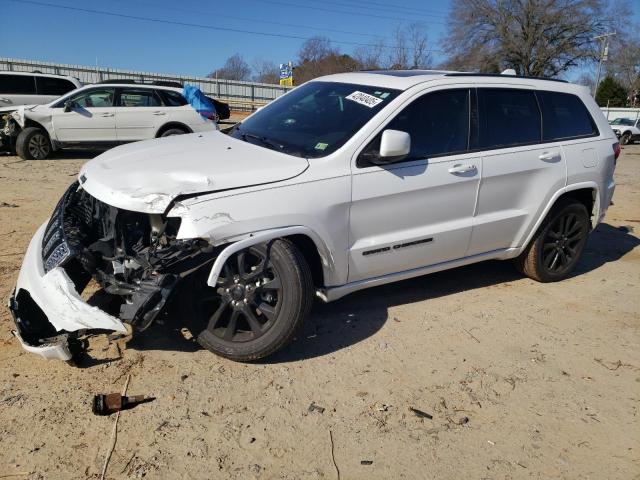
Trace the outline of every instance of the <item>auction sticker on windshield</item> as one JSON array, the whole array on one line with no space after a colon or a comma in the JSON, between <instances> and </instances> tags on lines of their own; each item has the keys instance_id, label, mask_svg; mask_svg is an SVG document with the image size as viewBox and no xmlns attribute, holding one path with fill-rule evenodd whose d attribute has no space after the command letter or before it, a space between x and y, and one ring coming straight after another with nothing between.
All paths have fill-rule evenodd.
<instances>
[{"instance_id":1,"label":"auction sticker on windshield","mask_svg":"<svg viewBox=\"0 0 640 480\"><path fill-rule=\"evenodd\" d=\"M362 105L364 105L370 108L374 107L383 101L383 100L372 95L359 91L355 91L349 95L345 97L345 98L353 101Z\"/></svg>"}]
</instances>

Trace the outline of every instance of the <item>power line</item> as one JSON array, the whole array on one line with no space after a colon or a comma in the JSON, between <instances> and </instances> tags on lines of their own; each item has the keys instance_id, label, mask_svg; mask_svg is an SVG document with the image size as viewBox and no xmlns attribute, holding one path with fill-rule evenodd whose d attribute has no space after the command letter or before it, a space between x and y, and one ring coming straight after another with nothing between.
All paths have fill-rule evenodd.
<instances>
[{"instance_id":1,"label":"power line","mask_svg":"<svg viewBox=\"0 0 640 480\"><path fill-rule=\"evenodd\" d=\"M197 10L189 9L189 12L204 15L211 15L217 18L221 18L264 24L269 24L300 29L305 29L317 31L321 30L329 32L340 33L350 35L354 35L366 37L378 37L378 35L371 33L362 33L337 29L300 24L294 24L258 19L254 19L223 14L215 12ZM177 11L184 12L184 8L175 8L162 6L158 6L157 4L135 0L135 4L152 7L157 10L158 8L170 11ZM131 6L131 0L112 0L110 1Z\"/></svg>"},{"instance_id":2,"label":"power line","mask_svg":"<svg viewBox=\"0 0 640 480\"><path fill-rule=\"evenodd\" d=\"M414 9L406 7L399 7L387 5L381 3L367 2L367 8L377 10L390 11L396 13L415 15L419 15L429 17L446 18L447 15L423 12L419 9ZM350 8L365 8L363 6L351 3L344 3L327 0L323 0L322 4L330 4ZM403 12L398 12L398 8L409 11ZM361 15L361 12L357 13Z\"/></svg>"},{"instance_id":3,"label":"power line","mask_svg":"<svg viewBox=\"0 0 640 480\"><path fill-rule=\"evenodd\" d=\"M436 15L445 18L449 15L447 12L439 10L432 10L413 7L409 7L388 3L382 3L373 1L363 0L351 0L350 4L354 2L356 3L365 4L366 6L375 5L381 6L387 8L391 8L405 10L420 12Z\"/></svg>"},{"instance_id":4,"label":"power line","mask_svg":"<svg viewBox=\"0 0 640 480\"><path fill-rule=\"evenodd\" d=\"M294 39L301 40L310 40L310 37L248 30L239 29L209 25L184 22L142 16L90 9L79 7L74 7L33 0L8 0L15 3L28 4L68 10L134 20L196 28L219 31L256 35L269 37ZM357 42L331 40L335 43L356 46L360 46L379 47L379 45ZM442 50L428 49L425 51L434 52L439 52ZM392 48L394 47L383 46L383 48Z\"/></svg>"},{"instance_id":5,"label":"power line","mask_svg":"<svg viewBox=\"0 0 640 480\"><path fill-rule=\"evenodd\" d=\"M391 17L387 15L377 15L372 13L344 11L314 6L303 5L276 0L258 0L266 3L283 6L299 8L334 13L338 13L355 16L377 18L387 20L396 20L404 22L412 22L416 23L416 20L407 18L397 17ZM445 22L436 21L434 20L429 23L439 23L444 24ZM427 23L423 21L419 21L417 23Z\"/></svg>"}]
</instances>

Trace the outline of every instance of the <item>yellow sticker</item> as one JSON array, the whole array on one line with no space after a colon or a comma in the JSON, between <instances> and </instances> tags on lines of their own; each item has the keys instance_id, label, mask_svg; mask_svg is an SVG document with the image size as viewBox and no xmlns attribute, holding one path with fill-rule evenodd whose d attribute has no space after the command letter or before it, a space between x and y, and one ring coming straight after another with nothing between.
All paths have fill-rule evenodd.
<instances>
[{"instance_id":1,"label":"yellow sticker","mask_svg":"<svg viewBox=\"0 0 640 480\"><path fill-rule=\"evenodd\" d=\"M329 143L317 143L315 147L315 149L320 150L325 150L327 148L328 144Z\"/></svg>"}]
</instances>

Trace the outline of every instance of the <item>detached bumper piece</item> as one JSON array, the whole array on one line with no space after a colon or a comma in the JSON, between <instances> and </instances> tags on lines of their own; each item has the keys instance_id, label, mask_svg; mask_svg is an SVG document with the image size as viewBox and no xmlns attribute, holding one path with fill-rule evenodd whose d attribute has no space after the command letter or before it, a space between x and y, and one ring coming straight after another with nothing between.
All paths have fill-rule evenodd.
<instances>
[{"instance_id":1,"label":"detached bumper piece","mask_svg":"<svg viewBox=\"0 0 640 480\"><path fill-rule=\"evenodd\" d=\"M24 349L32 353L36 353L46 359L54 359L68 361L72 359L73 355L69 342L69 334L56 335L56 331L40 308L33 300L27 290L20 290L19 296L12 295L9 301L9 308L12 314L17 330L11 332L18 339Z\"/></svg>"}]
</instances>

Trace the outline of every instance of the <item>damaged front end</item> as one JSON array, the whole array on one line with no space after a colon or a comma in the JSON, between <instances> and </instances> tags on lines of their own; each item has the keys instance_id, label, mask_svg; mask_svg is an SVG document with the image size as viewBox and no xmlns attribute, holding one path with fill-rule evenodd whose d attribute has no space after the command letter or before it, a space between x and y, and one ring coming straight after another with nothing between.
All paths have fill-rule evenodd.
<instances>
[{"instance_id":1,"label":"damaged front end","mask_svg":"<svg viewBox=\"0 0 640 480\"><path fill-rule=\"evenodd\" d=\"M143 330L153 323L182 279L215 259L215 248L202 239L177 240L180 218L167 218L163 215L134 212L112 207L91 196L76 182L67 191L60 200L47 224L39 229L29 246L16 288L9 305L17 327L16 335L26 349L40 354L46 358L70 359L73 353L69 342L92 331L127 331L122 322L131 324L134 329ZM100 306L92 306L80 297L92 280L98 283L103 298Z\"/></svg>"},{"instance_id":2,"label":"damaged front end","mask_svg":"<svg viewBox=\"0 0 640 480\"><path fill-rule=\"evenodd\" d=\"M11 111L0 111L0 151L6 151L13 152L15 148L16 139L21 129L13 116L15 112Z\"/></svg>"}]
</instances>

